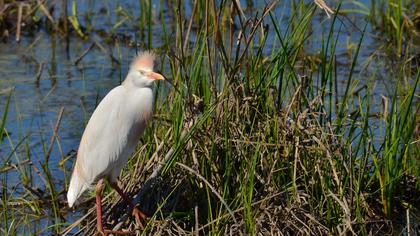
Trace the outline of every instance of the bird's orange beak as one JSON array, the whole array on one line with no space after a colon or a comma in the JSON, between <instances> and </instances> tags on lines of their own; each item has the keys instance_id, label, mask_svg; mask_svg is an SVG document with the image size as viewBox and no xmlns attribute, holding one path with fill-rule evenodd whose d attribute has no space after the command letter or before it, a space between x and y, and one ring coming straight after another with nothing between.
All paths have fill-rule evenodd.
<instances>
[{"instance_id":1,"label":"bird's orange beak","mask_svg":"<svg viewBox=\"0 0 420 236\"><path fill-rule=\"evenodd\" d=\"M165 80L164 76L156 72L148 72L147 76L148 74L148 78L149 77L154 80Z\"/></svg>"}]
</instances>

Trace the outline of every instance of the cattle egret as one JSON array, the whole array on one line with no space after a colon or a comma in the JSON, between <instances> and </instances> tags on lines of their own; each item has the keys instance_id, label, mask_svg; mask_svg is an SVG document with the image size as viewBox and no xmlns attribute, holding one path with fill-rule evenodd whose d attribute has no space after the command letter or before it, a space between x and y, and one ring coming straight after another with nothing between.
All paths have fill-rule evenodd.
<instances>
[{"instance_id":1,"label":"cattle egret","mask_svg":"<svg viewBox=\"0 0 420 236\"><path fill-rule=\"evenodd\" d=\"M117 191L122 198L133 210L133 215L140 227L143 227L141 222L146 216L139 210L135 206L131 199L124 194L117 184L117 179L121 170L134 150L140 136L146 127L152 116L153 108L153 85L156 80L165 80L162 75L153 71L154 59L154 55L148 52L144 52L133 60L126 78L123 83L110 91L100 103L93 113L88 123L82 136L77 155L77 159L73 172L67 194L68 205L72 207L77 199L82 193L96 182L96 189L97 227L100 234L105 234L102 222L101 195L104 179L108 180L111 187Z\"/></svg>"}]
</instances>

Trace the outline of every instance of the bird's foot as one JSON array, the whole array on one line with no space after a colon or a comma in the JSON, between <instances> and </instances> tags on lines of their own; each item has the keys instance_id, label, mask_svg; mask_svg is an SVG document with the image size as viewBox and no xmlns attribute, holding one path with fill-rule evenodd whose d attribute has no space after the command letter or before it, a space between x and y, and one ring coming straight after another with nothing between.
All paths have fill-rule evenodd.
<instances>
[{"instance_id":1,"label":"bird's foot","mask_svg":"<svg viewBox=\"0 0 420 236\"><path fill-rule=\"evenodd\" d=\"M98 232L94 235L99 236L107 236L107 235L103 229L102 230L98 230Z\"/></svg>"},{"instance_id":2,"label":"bird's foot","mask_svg":"<svg viewBox=\"0 0 420 236\"><path fill-rule=\"evenodd\" d=\"M147 216L141 211L136 207L134 207L132 213L132 214L135 218L136 223L140 229L144 229L143 223L141 222L146 222L147 218Z\"/></svg>"}]
</instances>

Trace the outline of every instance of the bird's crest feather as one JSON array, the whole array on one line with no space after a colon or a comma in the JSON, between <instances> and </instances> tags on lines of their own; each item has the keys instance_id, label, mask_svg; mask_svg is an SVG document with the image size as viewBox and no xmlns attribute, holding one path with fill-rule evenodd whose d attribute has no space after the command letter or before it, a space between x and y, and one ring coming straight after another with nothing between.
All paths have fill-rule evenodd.
<instances>
[{"instance_id":1,"label":"bird's crest feather","mask_svg":"<svg viewBox=\"0 0 420 236\"><path fill-rule=\"evenodd\" d=\"M136 57L134 58L131 64L131 69L140 70L153 70L154 62L155 58L155 54L153 52L149 51L146 51L141 53Z\"/></svg>"}]
</instances>

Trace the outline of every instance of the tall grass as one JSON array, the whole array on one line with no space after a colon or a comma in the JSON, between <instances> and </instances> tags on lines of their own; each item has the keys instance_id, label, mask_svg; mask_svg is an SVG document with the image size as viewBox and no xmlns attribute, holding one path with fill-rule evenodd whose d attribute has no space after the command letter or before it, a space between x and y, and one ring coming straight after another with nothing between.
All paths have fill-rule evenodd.
<instances>
[{"instance_id":1,"label":"tall grass","mask_svg":"<svg viewBox=\"0 0 420 236\"><path fill-rule=\"evenodd\" d=\"M315 4L308 4L303 1L291 1L287 14L279 3L271 2L254 14L243 16L244 7L233 1L199 1L191 2L191 15L187 15L182 1L171 3L170 25L166 25L162 11L154 15L151 1L140 1L142 15L132 20L146 48L153 48L152 33L157 26L152 24L153 20L160 20L163 45L157 49L160 70L170 79L172 85L159 84L156 89L155 119L143 136L137 150L120 177L124 187L140 204L140 208L152 217L145 229L137 234L250 234L354 234L385 233L395 228L404 228L410 220L412 229L418 227L419 165L420 150L415 130L419 113L418 92L419 72L409 75L409 82L403 86L398 85L393 95L384 95L382 108L373 103L374 87L370 81L360 89L356 89L367 71L359 72L360 53L364 46L367 23L357 40L357 45L350 54L349 66L337 63L340 36L345 28L342 15L336 14L322 24L326 26L326 31L314 31L314 24L320 24L314 16L319 12ZM87 209L84 216L73 225L68 220L72 214L65 207L64 195L67 185L57 190L46 160L35 175L43 180L45 190L42 198L29 188L23 195L10 194L13 189L3 183L2 201L3 223L1 229L5 234L14 234L40 232L93 234L96 230L94 209ZM136 227L115 193L107 189L104 205L106 227L132 229ZM41 229L25 228L18 223L41 218L46 211L50 217L47 225ZM320 38L320 43L313 46L317 55L308 55L309 43ZM35 174L21 171L22 182L31 181ZM82 205L93 206L92 198L86 197ZM395 40L402 45L407 41L397 35ZM3 118L1 134L2 138L7 118ZM12 208L17 201L21 201L22 207ZM2 182L8 183L8 175L4 173ZM50 144L44 141L45 156ZM62 156L62 162L69 162L73 159ZM401 64L402 70L412 65ZM399 19L398 13L392 13L392 17ZM345 80L340 73L345 70ZM28 155L18 160L30 159ZM373 110L380 114L373 117Z\"/></svg>"},{"instance_id":2,"label":"tall grass","mask_svg":"<svg viewBox=\"0 0 420 236\"><path fill-rule=\"evenodd\" d=\"M59 189L56 188L56 178L52 173L51 166L48 161L49 155L47 145L41 133L40 145L44 148L44 162L39 162L31 160L33 154L30 148L30 134L25 134L21 137L17 134L19 137L16 143L7 131L7 120L9 107L12 101L13 89L9 95L4 110L2 122L2 129L0 143L3 147L9 146L9 152L2 152L2 165L0 171L1 175L2 197L1 207L2 213L2 221L1 230L3 235L9 235L54 233L58 234L61 230L63 224L62 219L62 211L61 206L63 203L58 199L58 195L62 194L64 186L59 186ZM55 143L60 144L53 133L49 147ZM33 222L43 222L42 226ZM17 118L20 117L20 113L16 113ZM16 135L17 130L13 130L13 134ZM18 111L18 107L14 109ZM15 103L17 107L18 103Z\"/></svg>"},{"instance_id":3,"label":"tall grass","mask_svg":"<svg viewBox=\"0 0 420 236\"><path fill-rule=\"evenodd\" d=\"M419 152L419 148L413 145L414 141L414 132L416 124L416 115L420 107L413 104L417 90L417 86L420 78L420 74L418 71L414 83L408 94L398 99L397 90L392 98L390 110L386 119L385 136L380 148L373 157L377 170L375 174L378 176L381 192L381 199L385 214L391 215L396 203L395 195L397 191L401 191L398 187L403 176L407 174L416 174L418 167L418 163L419 159L414 157L418 157Z\"/></svg>"},{"instance_id":4,"label":"tall grass","mask_svg":"<svg viewBox=\"0 0 420 236\"><path fill-rule=\"evenodd\" d=\"M402 57L406 55L407 51L412 50L409 42L417 38L418 27L416 25L418 17L418 9L419 5L418 1L410 0L391 0L387 1L381 0L372 0L367 4L363 1L355 1L351 3L357 7L350 9L346 9L346 12L358 12L367 15L372 25L377 31L378 37L388 41L386 52Z\"/></svg>"},{"instance_id":5,"label":"tall grass","mask_svg":"<svg viewBox=\"0 0 420 236\"><path fill-rule=\"evenodd\" d=\"M134 156L135 163L149 156L171 154L161 173L164 182L177 183L187 175L192 192L182 189L175 190L169 198L186 197L196 202L181 209L190 217L176 217L175 212L149 207L145 207L152 212L157 209L168 222L185 225L183 231L151 222L145 234L152 234L163 230L175 234L202 231L211 234L244 233L248 234L282 232L325 234L387 232L391 228L392 212L397 211L396 219L406 215L399 210L406 203L399 200L404 193L395 190L404 176L416 176L418 166L402 163L417 163L418 148L413 141L413 133L418 107L415 103L418 77L414 77L409 90L397 89L392 98L392 104L401 103L381 111L391 117L384 120L384 137L371 125L382 122L372 117L371 106L372 87L368 86L362 93L354 88L359 76L355 71L358 66L360 49L363 45L364 29L352 56L343 94L336 89L341 85L337 74L336 49L343 24L334 16L319 48L321 60L316 63L316 73L310 73L301 66L305 43L314 37L309 30L316 7L299 2L292 6L289 19L279 22L270 4L255 17L246 22L239 20L241 14L234 3L218 5L211 1L206 3L206 14L196 14L197 29L194 33L196 38L192 47L183 47L185 35L189 33L177 26L175 30L173 52L161 61L170 65L167 72L176 87L159 100L157 122L147 133L139 153ZM151 171L143 168L144 173L134 186L138 189ZM177 8L176 23L186 18L181 8ZM153 145L155 135L162 137L170 129L169 136ZM149 198L140 198L140 204L155 204ZM381 216L380 220L372 221L368 216L373 214ZM194 175L179 166L192 166ZM129 167L125 176L138 175ZM225 22L221 20L236 15L236 20ZM266 41L271 30L275 41ZM153 146L160 146L160 142L165 145L154 153ZM198 211L201 221L193 223ZM87 224L86 230L94 230L94 225ZM115 215L110 213L108 221L115 220ZM236 23L237 31L228 30ZM214 188L223 198L215 196ZM417 192L419 187L412 186Z\"/></svg>"}]
</instances>

